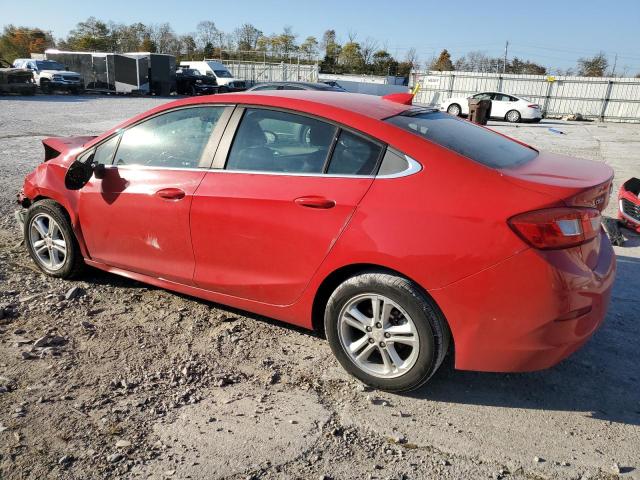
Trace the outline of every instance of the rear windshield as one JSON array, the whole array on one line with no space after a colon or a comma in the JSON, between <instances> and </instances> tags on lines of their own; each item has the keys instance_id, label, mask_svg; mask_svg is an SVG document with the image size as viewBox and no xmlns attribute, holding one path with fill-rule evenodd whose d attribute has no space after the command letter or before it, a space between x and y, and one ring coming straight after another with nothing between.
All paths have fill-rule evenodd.
<instances>
[{"instance_id":1,"label":"rear windshield","mask_svg":"<svg viewBox=\"0 0 640 480\"><path fill-rule=\"evenodd\" d=\"M456 118L448 114L431 110L409 110L399 115L387 118L386 121L401 128L458 153L484 165L494 168L507 168L521 165L535 158L538 153L534 150L519 144L487 129L479 127L467 121Z\"/></svg>"}]
</instances>

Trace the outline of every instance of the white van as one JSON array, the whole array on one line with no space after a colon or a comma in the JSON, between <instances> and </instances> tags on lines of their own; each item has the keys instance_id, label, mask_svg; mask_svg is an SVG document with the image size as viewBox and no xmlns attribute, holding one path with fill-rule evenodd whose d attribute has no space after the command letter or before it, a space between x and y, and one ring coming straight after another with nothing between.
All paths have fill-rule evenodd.
<instances>
[{"instance_id":1,"label":"white van","mask_svg":"<svg viewBox=\"0 0 640 480\"><path fill-rule=\"evenodd\" d=\"M244 82L240 82L235 79L231 73L221 62L210 60L203 61L180 61L180 67L198 70L203 75L210 76L215 78L218 86L223 87L218 90L222 93L231 89L242 89L245 87Z\"/></svg>"}]
</instances>

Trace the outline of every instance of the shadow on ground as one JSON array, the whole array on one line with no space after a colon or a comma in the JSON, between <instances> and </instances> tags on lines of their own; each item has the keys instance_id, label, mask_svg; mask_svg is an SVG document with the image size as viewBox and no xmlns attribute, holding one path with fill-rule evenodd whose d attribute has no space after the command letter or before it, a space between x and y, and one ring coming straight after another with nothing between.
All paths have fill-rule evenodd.
<instances>
[{"instance_id":1,"label":"shadow on ground","mask_svg":"<svg viewBox=\"0 0 640 480\"><path fill-rule=\"evenodd\" d=\"M601 328L582 349L555 367L544 371L518 374L506 374L457 371L453 369L453 360L450 356L443 366L425 387L408 395L418 398L444 402L524 409L575 411L591 418L633 425L640 425L640 362L638 352L640 337L637 321L640 316L640 298L636 295L640 290L640 258L618 256L617 278L607 319Z\"/></svg>"},{"instance_id":2,"label":"shadow on ground","mask_svg":"<svg viewBox=\"0 0 640 480\"><path fill-rule=\"evenodd\" d=\"M442 367L428 384L420 390L405 394L416 399L474 405L503 407L520 409L553 410L582 412L585 417L633 425L640 425L640 364L637 347L640 343L640 331L637 327L637 319L640 315L640 299L636 296L640 288L640 259L619 255L617 277L608 316L603 326L583 349L555 367L544 371L529 373L509 374L456 371L453 367L453 355L449 356ZM156 288L133 280L96 270L91 268L81 279L96 286L105 285L127 288ZM313 332L275 320L192 297L175 293L179 296L242 316L316 336Z\"/></svg>"}]
</instances>

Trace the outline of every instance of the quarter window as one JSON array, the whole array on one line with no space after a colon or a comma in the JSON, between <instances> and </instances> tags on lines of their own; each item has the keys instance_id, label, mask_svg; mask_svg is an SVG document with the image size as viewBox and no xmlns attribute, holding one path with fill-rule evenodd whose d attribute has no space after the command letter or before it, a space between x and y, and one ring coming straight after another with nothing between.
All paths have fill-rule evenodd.
<instances>
[{"instance_id":1,"label":"quarter window","mask_svg":"<svg viewBox=\"0 0 640 480\"><path fill-rule=\"evenodd\" d=\"M195 107L177 110L156 116L124 131L114 160L115 165L133 165L176 168L189 168L208 167L208 159L202 158L214 128L225 107Z\"/></svg>"},{"instance_id":2,"label":"quarter window","mask_svg":"<svg viewBox=\"0 0 640 480\"><path fill-rule=\"evenodd\" d=\"M327 173L332 174L357 175L374 175L382 147L360 136L350 132L342 130L335 147Z\"/></svg>"},{"instance_id":3,"label":"quarter window","mask_svg":"<svg viewBox=\"0 0 640 480\"><path fill-rule=\"evenodd\" d=\"M119 135L116 135L111 138L97 147L94 155L93 162L99 164L107 165L112 163L113 155L118 144L119 139Z\"/></svg>"},{"instance_id":4,"label":"quarter window","mask_svg":"<svg viewBox=\"0 0 640 480\"><path fill-rule=\"evenodd\" d=\"M227 160L226 169L237 170L294 173L322 173L331 146L337 130L334 126L309 117L283 112L264 109L249 109L245 111L237 132Z\"/></svg>"}]
</instances>

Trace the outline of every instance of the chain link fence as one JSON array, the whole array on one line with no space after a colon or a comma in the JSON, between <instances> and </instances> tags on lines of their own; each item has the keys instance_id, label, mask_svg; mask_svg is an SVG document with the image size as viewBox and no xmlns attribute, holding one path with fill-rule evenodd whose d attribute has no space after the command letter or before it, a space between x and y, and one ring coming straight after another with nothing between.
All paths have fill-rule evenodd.
<instances>
[{"instance_id":1,"label":"chain link fence","mask_svg":"<svg viewBox=\"0 0 640 480\"><path fill-rule=\"evenodd\" d=\"M540 105L545 116L550 117L559 117L579 113L585 117L605 121L630 122L640 122L640 79L636 78L554 76L464 72L412 71L411 85L421 84L414 103L429 104L437 104L451 97L466 97L479 92L488 91L502 92L525 98Z\"/></svg>"}]
</instances>

